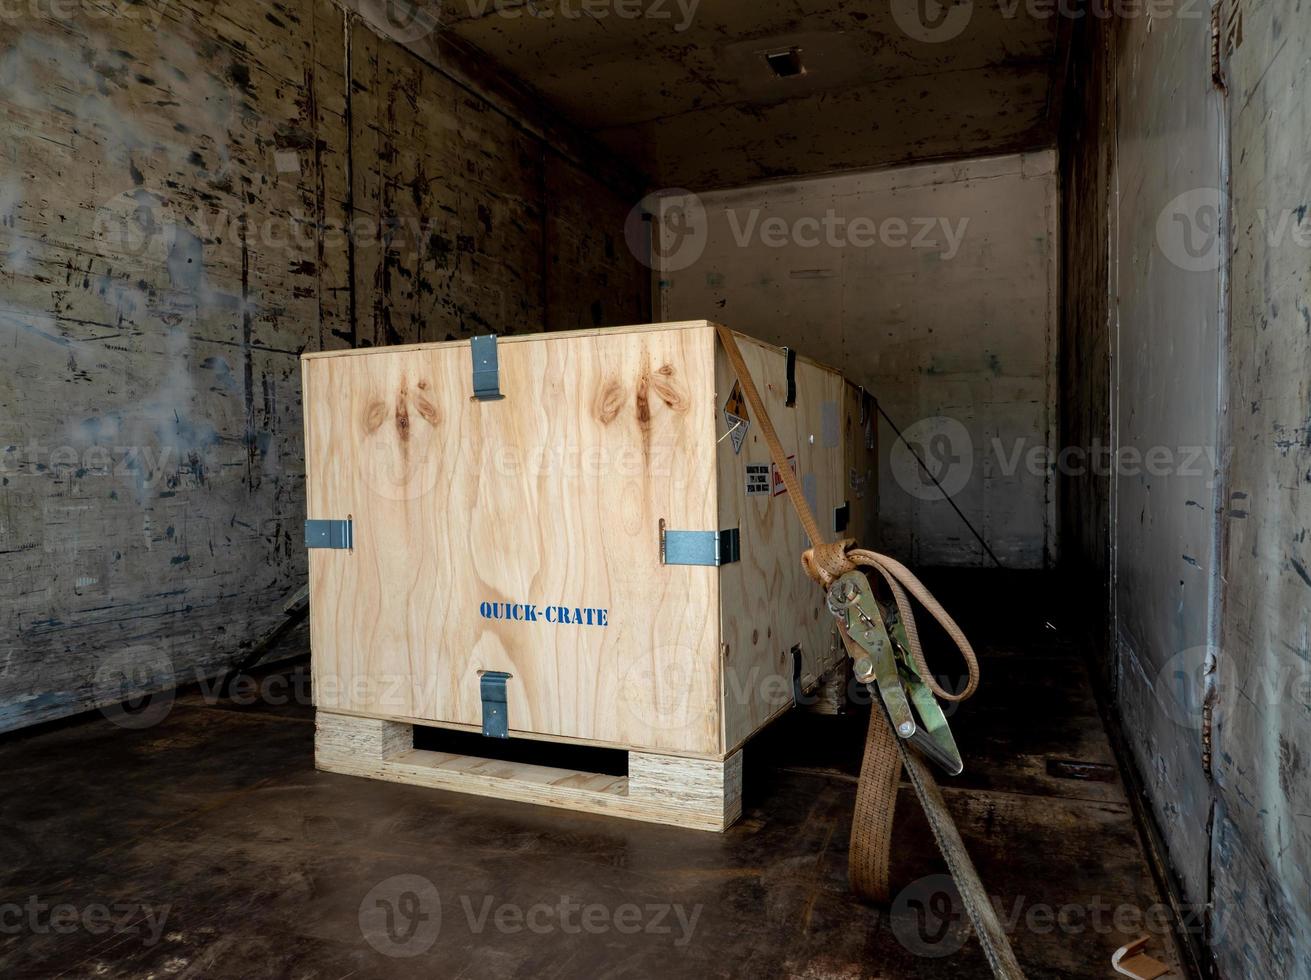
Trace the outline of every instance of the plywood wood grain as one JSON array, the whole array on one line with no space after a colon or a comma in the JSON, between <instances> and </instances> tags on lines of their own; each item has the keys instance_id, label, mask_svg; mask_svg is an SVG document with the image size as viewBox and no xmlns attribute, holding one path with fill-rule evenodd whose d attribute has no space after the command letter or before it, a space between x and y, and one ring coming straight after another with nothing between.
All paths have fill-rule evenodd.
<instances>
[{"instance_id":1,"label":"plywood wood grain","mask_svg":"<svg viewBox=\"0 0 1311 980\"><path fill-rule=\"evenodd\" d=\"M716 569L660 564L658 522L677 528L714 528L713 331L702 326L662 331L541 337L499 344L503 402L472 401L471 358L467 342L305 359L309 517L355 519L355 550L311 553L311 608L316 702L322 706L371 716L480 724L479 671L507 671L510 730L709 755L721 753L717 656L718 633ZM532 606L532 621L485 617L487 604ZM560 624L557 607L583 611L584 624ZM586 625L587 610L605 610L606 625Z\"/></svg>"},{"instance_id":2,"label":"plywood wood grain","mask_svg":"<svg viewBox=\"0 0 1311 980\"><path fill-rule=\"evenodd\" d=\"M741 527L741 562L721 568L721 617L723 637L725 747L738 746L772 717L789 708L793 699L793 648L800 648L802 688L814 686L840 654L830 641L832 618L824 608L824 593L805 575L799 557L809 543L786 493L747 494L748 467L772 465L757 419L752 421L739 453L727 437L718 443L719 501L722 526ZM832 532L833 512L846 498L840 416L845 383L838 374L802 358L796 359L796 404L787 407L786 356L780 348L744 337L738 344L785 450L795 458L797 471L821 526ZM716 371L721 406L735 383L731 368L721 355ZM721 434L728 432L722 413L717 420Z\"/></svg>"}]
</instances>

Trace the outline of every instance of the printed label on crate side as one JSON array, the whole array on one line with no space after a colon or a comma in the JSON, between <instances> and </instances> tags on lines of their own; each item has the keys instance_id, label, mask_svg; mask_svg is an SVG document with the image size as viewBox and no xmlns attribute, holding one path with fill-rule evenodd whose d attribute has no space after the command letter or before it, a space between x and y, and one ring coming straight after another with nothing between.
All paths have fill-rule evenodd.
<instances>
[{"instance_id":1,"label":"printed label on crate side","mask_svg":"<svg viewBox=\"0 0 1311 980\"><path fill-rule=\"evenodd\" d=\"M729 435L735 454L740 454L750 423L745 399L739 383L735 381L724 407L723 412Z\"/></svg>"},{"instance_id":2,"label":"printed label on crate side","mask_svg":"<svg viewBox=\"0 0 1311 980\"><path fill-rule=\"evenodd\" d=\"M479 606L480 615L486 619L533 623L544 623L555 626L568 625L605 627L609 625L608 608L572 607L560 605L543 605L532 603L513 603L484 601Z\"/></svg>"},{"instance_id":3,"label":"printed label on crate side","mask_svg":"<svg viewBox=\"0 0 1311 980\"><path fill-rule=\"evenodd\" d=\"M746 495L770 495L770 464L746 464Z\"/></svg>"},{"instance_id":4,"label":"printed label on crate side","mask_svg":"<svg viewBox=\"0 0 1311 980\"><path fill-rule=\"evenodd\" d=\"M780 472L775 464L771 463L771 479L772 495L777 496L787 492L787 487L783 480ZM787 457L788 464L795 476L797 472L796 454L792 454Z\"/></svg>"}]
</instances>

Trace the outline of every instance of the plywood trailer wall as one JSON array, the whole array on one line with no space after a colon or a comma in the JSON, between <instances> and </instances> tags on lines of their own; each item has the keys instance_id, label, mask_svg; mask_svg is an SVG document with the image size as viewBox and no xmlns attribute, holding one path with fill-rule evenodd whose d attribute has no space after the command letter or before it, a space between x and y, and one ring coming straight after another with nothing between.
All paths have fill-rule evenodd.
<instances>
[{"instance_id":1,"label":"plywood trailer wall","mask_svg":"<svg viewBox=\"0 0 1311 980\"><path fill-rule=\"evenodd\" d=\"M648 275L623 245L623 220L635 195L612 161L586 158L534 104L510 102L489 74L485 98L476 79L375 35L360 19L326 0L238 1L222 6L150 0L116 7L116 16L92 16L75 4L68 19L28 13L0 22L0 322L7 350L0 385L0 619L10 641L0 668L0 730L16 728L122 698L128 691L196 680L224 669L283 620L282 601L304 583L301 415L297 358L301 351L646 320Z\"/></svg>"}]
</instances>

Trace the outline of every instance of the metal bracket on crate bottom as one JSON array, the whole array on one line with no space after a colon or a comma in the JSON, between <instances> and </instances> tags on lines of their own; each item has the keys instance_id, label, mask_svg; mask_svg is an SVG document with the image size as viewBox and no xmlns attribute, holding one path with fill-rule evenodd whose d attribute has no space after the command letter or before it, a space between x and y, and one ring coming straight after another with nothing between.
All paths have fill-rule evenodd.
<instances>
[{"instance_id":1,"label":"metal bracket on crate bottom","mask_svg":"<svg viewBox=\"0 0 1311 980\"><path fill-rule=\"evenodd\" d=\"M740 532L738 528L727 529L720 531L696 531L668 530L661 519L660 526L660 551L662 564L670 565L720 566L738 561L740 557Z\"/></svg>"},{"instance_id":2,"label":"metal bracket on crate bottom","mask_svg":"<svg viewBox=\"0 0 1311 980\"><path fill-rule=\"evenodd\" d=\"M480 692L482 707L482 734L487 737L508 738L508 712L506 688L506 682L513 675L499 671L485 671L480 676Z\"/></svg>"}]
</instances>

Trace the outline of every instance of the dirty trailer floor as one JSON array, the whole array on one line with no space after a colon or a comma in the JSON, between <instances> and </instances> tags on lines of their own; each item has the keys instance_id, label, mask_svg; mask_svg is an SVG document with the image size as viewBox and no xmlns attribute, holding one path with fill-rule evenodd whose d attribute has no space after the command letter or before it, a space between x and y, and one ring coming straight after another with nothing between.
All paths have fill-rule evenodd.
<instances>
[{"instance_id":1,"label":"dirty trailer floor","mask_svg":"<svg viewBox=\"0 0 1311 980\"><path fill-rule=\"evenodd\" d=\"M794 712L748 746L745 817L720 836L319 773L312 766L313 709L306 704L233 703L194 690L180 694L163 721L142 730L126 730L99 716L0 743L6 790L0 803L0 975L34 977L591 977L618 976L989 977L979 946L963 935L936 884L943 869L912 790L903 786L898 806L893 887L905 887L890 912L853 903L846 889L846 851L864 721ZM966 758L966 774L948 782L947 798L1030 977L1108 977L1112 951L1143 932L1154 932L1151 953L1178 963L1081 658L1077 632L1038 599L1048 583L1032 577L957 575L936 583L982 651L984 686L954 721ZM276 701L306 668L302 660L260 675ZM306 639L299 629L278 655L293 655Z\"/></svg>"}]
</instances>

